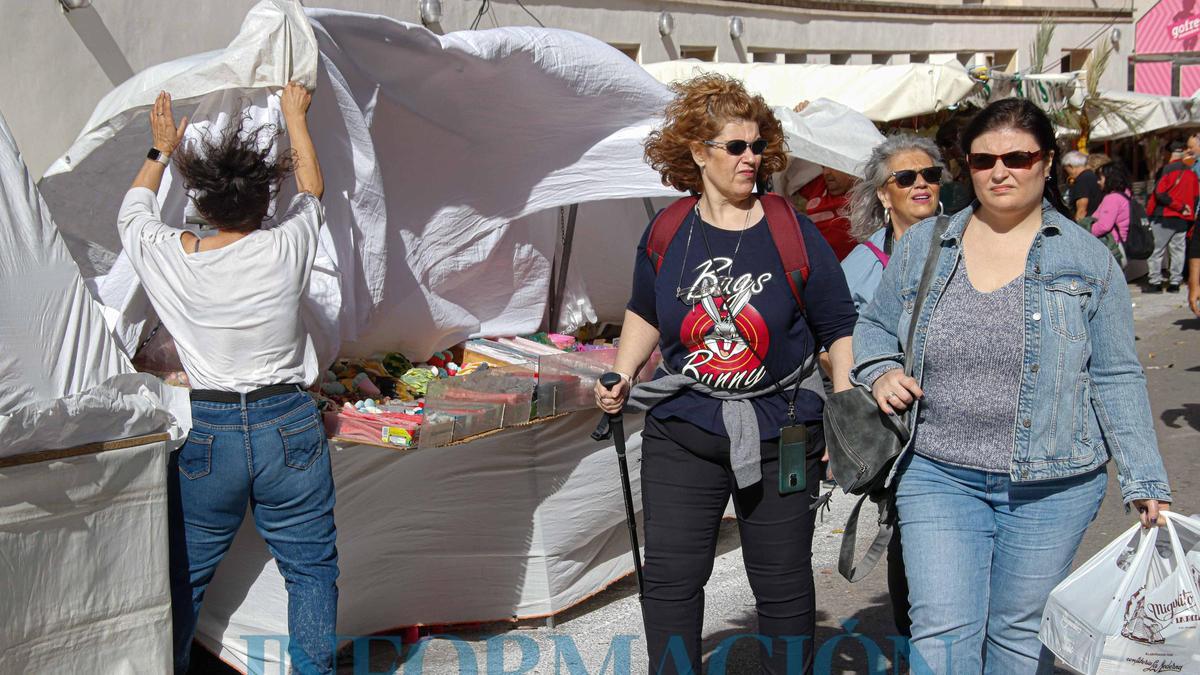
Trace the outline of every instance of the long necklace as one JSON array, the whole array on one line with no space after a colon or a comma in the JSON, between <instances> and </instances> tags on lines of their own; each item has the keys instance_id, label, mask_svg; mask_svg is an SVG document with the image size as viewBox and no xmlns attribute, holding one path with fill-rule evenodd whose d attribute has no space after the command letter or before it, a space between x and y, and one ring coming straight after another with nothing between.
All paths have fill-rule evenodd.
<instances>
[{"instance_id":1,"label":"long necklace","mask_svg":"<svg viewBox=\"0 0 1200 675\"><path fill-rule=\"evenodd\" d=\"M699 208L699 201L694 208L694 218L689 219L689 226L684 255L676 291L676 298L688 305L694 305L699 299L693 296L692 287L685 288L682 284L690 251L690 247L695 227L697 221L703 223ZM753 204L746 214L746 219L743 227L739 232L733 255L730 261L729 272L732 277L733 266L737 257L745 230L749 227L750 217L753 211ZM705 228L701 227L701 231L707 253L710 260L714 258L710 244L708 240ZM709 293L715 296L715 289L701 288L700 293Z\"/></svg>"},{"instance_id":2,"label":"long necklace","mask_svg":"<svg viewBox=\"0 0 1200 675\"><path fill-rule=\"evenodd\" d=\"M732 277L734 272L734 267L740 248L745 231L748 229L751 215L753 211L753 203L750 209L747 210L744 224L739 233L735 246L728 270L728 274ZM706 228L701 227L701 231L707 253L711 261L714 257L707 235ZM703 223L699 208L699 202L696 203L695 209L696 219Z\"/></svg>"}]
</instances>

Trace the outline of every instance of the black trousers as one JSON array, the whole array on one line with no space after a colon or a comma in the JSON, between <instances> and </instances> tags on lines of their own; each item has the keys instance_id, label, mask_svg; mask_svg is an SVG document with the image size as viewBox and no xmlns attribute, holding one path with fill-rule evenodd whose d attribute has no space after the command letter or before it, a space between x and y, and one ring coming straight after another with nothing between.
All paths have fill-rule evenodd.
<instances>
[{"instance_id":1,"label":"black trousers","mask_svg":"<svg viewBox=\"0 0 1200 675\"><path fill-rule=\"evenodd\" d=\"M815 514L809 509L819 487L819 460L824 444L820 425L810 425L806 491L781 496L778 490L778 443L774 440L761 443L763 481L738 491L730 463L728 438L707 432L680 419L658 420L648 414L643 434L643 453L641 473L646 555L644 574L643 610L651 673L701 673L704 587L712 571L721 518L732 493L738 521L744 562L756 602L758 623L757 634L771 644L769 655L765 644L760 644L764 672L782 675L786 673L812 673L815 636L815 594L811 557Z\"/></svg>"}]
</instances>

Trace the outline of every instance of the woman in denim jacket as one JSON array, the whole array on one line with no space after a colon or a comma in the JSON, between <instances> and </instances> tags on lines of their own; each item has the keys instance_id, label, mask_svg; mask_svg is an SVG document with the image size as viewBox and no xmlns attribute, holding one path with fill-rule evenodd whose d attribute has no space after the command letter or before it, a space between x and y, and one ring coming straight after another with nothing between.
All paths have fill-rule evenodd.
<instances>
[{"instance_id":1,"label":"woman in denim jacket","mask_svg":"<svg viewBox=\"0 0 1200 675\"><path fill-rule=\"evenodd\" d=\"M1136 356L1130 298L1122 273L1104 245L1057 210L1054 126L1042 111L1024 99L1004 99L986 107L965 129L961 141L978 201L952 218L936 245L937 262L911 345L901 342L908 334L918 285L938 219L921 221L899 242L871 303L862 313L854 333L855 381L870 388L884 413L907 411L913 439L892 471L910 591L914 661L937 673L1051 673L1054 657L1038 642L1037 631L1047 595L1068 573L1077 548L1105 493L1107 459L1115 458L1124 501L1139 509L1144 526L1154 523L1171 498L1155 439L1144 375ZM915 350L912 377L903 374L902 363L907 349Z\"/></svg>"}]
</instances>

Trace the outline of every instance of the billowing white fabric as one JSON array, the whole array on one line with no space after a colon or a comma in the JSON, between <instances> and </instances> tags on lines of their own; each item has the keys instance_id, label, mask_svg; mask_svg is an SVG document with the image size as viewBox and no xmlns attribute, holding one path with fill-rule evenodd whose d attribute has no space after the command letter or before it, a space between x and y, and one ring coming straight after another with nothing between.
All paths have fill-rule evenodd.
<instances>
[{"instance_id":1,"label":"billowing white fabric","mask_svg":"<svg viewBox=\"0 0 1200 675\"><path fill-rule=\"evenodd\" d=\"M832 100L820 98L810 102L800 113L789 108L777 107L773 111L781 123L787 138L791 158L785 171L775 176L775 191L785 196L802 187L821 173L821 167L826 166L861 178L871 151L885 139L870 119L860 113Z\"/></svg>"},{"instance_id":2,"label":"billowing white fabric","mask_svg":"<svg viewBox=\"0 0 1200 675\"><path fill-rule=\"evenodd\" d=\"M100 305L94 301L51 218L50 213L25 166L5 121L0 115L0 456L68 447L161 431L172 421L164 408L173 388L150 376L137 374L108 331Z\"/></svg>"},{"instance_id":3,"label":"billowing white fabric","mask_svg":"<svg viewBox=\"0 0 1200 675\"><path fill-rule=\"evenodd\" d=\"M42 186L79 258L105 299L132 327L121 334L144 336L149 311L120 265L112 220L125 181L134 174L149 141L147 108L157 90L171 91L178 111L203 124L230 107L212 98L238 94L257 122L270 102L265 92L292 79L318 82L309 122L326 179L327 248L341 282L337 325L344 355L398 348L416 359L472 335L536 331L544 318L554 234L536 244L509 225L524 216L568 204L672 193L642 161L640 146L670 95L623 55L597 40L566 31L513 28L438 36L423 28L377 16L310 9L311 28L301 27L294 3L272 0L257 4L230 48L157 66L121 86L104 99L78 141L47 173ZM184 198L177 186L169 186L161 198L165 221L182 223Z\"/></svg>"},{"instance_id":4,"label":"billowing white fabric","mask_svg":"<svg viewBox=\"0 0 1200 675\"><path fill-rule=\"evenodd\" d=\"M332 446L332 472L338 488L337 516L339 576L338 636L363 636L421 623L435 625L545 616L564 610L633 570L616 456L611 443L597 444L588 436L598 420L596 413L582 410L538 425L510 429L457 446L405 452L364 445ZM253 649L259 672L279 672L260 663L279 661L279 637L287 635L287 596L282 576L248 517L209 587L197 628L197 639L229 662L245 668ZM635 506L640 503L641 416L626 418L627 444Z\"/></svg>"},{"instance_id":5,"label":"billowing white fabric","mask_svg":"<svg viewBox=\"0 0 1200 675\"><path fill-rule=\"evenodd\" d=\"M166 450L162 441L60 460L0 468L0 549L3 567L0 600L4 618L0 623L0 673L170 673L172 665L171 611L168 575Z\"/></svg>"},{"instance_id":6,"label":"billowing white fabric","mask_svg":"<svg viewBox=\"0 0 1200 675\"><path fill-rule=\"evenodd\" d=\"M936 112L957 103L974 90L977 85L962 67L955 64L944 65L922 64L860 66L750 63L724 63L684 60L646 64L642 66L660 82L669 83L687 79L703 73L717 73L740 79L750 91L761 94L769 105L791 108L801 102L824 98L840 103L878 122L888 121Z\"/></svg>"}]
</instances>

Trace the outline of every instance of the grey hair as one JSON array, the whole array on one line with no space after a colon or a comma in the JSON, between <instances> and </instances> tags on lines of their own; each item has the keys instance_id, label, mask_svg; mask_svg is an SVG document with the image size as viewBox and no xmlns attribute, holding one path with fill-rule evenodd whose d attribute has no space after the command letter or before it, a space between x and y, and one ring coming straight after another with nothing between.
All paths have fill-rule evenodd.
<instances>
[{"instance_id":1,"label":"grey hair","mask_svg":"<svg viewBox=\"0 0 1200 675\"><path fill-rule=\"evenodd\" d=\"M1079 167L1086 166L1088 161L1088 156L1080 151L1076 150L1072 150L1063 155L1061 162L1063 166L1072 167Z\"/></svg>"},{"instance_id":2,"label":"grey hair","mask_svg":"<svg viewBox=\"0 0 1200 675\"><path fill-rule=\"evenodd\" d=\"M885 186L892 175L888 164L895 155L908 151L921 151L932 159L935 166L945 168L940 152L934 140L906 133L901 133L889 137L874 148L864 166L863 177L851 190L851 222L850 235L860 242L865 241L880 228L889 225L884 208L876 193Z\"/></svg>"}]
</instances>

